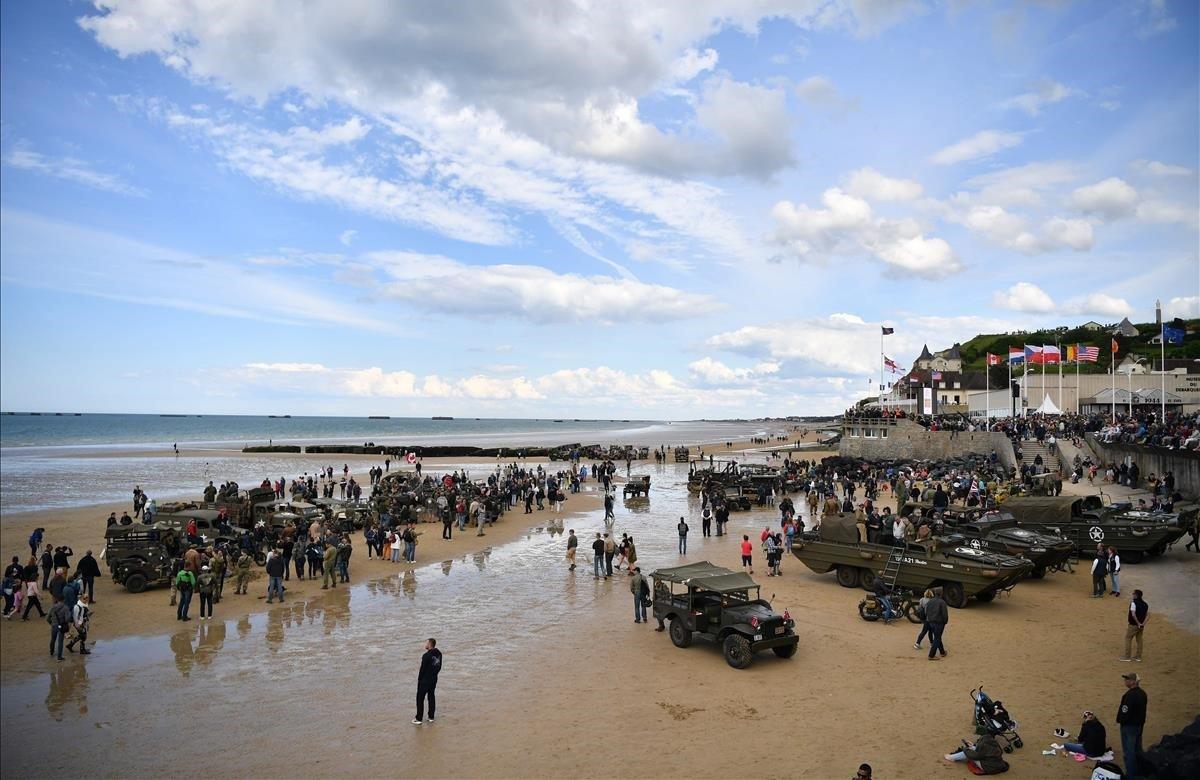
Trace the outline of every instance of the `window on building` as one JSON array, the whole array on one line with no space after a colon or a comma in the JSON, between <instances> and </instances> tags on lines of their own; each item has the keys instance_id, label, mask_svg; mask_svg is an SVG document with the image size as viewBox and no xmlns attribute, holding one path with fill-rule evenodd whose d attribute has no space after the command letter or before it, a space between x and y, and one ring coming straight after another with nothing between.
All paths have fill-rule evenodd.
<instances>
[{"instance_id":1,"label":"window on building","mask_svg":"<svg viewBox=\"0 0 1200 780\"><path fill-rule=\"evenodd\" d=\"M956 382L953 382L953 388L956 389L960 389L962 384L958 381L954 381Z\"/></svg>"},{"instance_id":2,"label":"window on building","mask_svg":"<svg viewBox=\"0 0 1200 780\"><path fill-rule=\"evenodd\" d=\"M880 433L880 437L883 438L888 438L888 430L887 428L883 428Z\"/></svg>"},{"instance_id":3,"label":"window on building","mask_svg":"<svg viewBox=\"0 0 1200 780\"><path fill-rule=\"evenodd\" d=\"M954 395L954 403L959 405L960 401L960 395Z\"/></svg>"}]
</instances>

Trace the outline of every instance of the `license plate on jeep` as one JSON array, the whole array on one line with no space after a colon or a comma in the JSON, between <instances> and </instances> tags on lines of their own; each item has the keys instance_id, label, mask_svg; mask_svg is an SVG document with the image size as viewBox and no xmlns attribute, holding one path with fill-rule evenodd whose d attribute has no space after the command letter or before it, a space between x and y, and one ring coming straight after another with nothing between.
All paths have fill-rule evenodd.
<instances>
[{"instance_id":1,"label":"license plate on jeep","mask_svg":"<svg viewBox=\"0 0 1200 780\"><path fill-rule=\"evenodd\" d=\"M775 634L778 635L782 634L786 631L784 626L780 626L775 628Z\"/></svg>"}]
</instances>

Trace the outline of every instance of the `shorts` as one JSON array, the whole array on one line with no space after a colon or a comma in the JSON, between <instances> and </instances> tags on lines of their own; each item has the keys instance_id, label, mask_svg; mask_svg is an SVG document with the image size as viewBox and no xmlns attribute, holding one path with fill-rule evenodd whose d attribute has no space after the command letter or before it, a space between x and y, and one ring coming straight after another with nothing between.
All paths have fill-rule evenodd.
<instances>
[{"instance_id":1,"label":"shorts","mask_svg":"<svg viewBox=\"0 0 1200 780\"><path fill-rule=\"evenodd\" d=\"M752 565L752 555L742 555L741 557L743 566L748 566Z\"/></svg>"}]
</instances>

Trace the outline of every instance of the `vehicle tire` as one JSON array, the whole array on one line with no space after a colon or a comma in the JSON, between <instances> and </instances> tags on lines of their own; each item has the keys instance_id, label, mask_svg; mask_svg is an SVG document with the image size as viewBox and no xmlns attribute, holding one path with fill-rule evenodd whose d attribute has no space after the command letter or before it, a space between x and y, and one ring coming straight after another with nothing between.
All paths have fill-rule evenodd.
<instances>
[{"instance_id":1,"label":"vehicle tire","mask_svg":"<svg viewBox=\"0 0 1200 780\"><path fill-rule=\"evenodd\" d=\"M1043 566L1038 566L1033 569L1030 575L1031 579L1040 580L1044 578L1047 572L1046 568Z\"/></svg>"},{"instance_id":2,"label":"vehicle tire","mask_svg":"<svg viewBox=\"0 0 1200 780\"><path fill-rule=\"evenodd\" d=\"M957 608L962 608L966 606L967 600L962 584L955 582L948 582L943 585L943 595L948 605Z\"/></svg>"},{"instance_id":3,"label":"vehicle tire","mask_svg":"<svg viewBox=\"0 0 1200 780\"><path fill-rule=\"evenodd\" d=\"M253 554L253 558L256 564L261 566L265 566L266 562L266 553L261 551L257 551Z\"/></svg>"},{"instance_id":4,"label":"vehicle tire","mask_svg":"<svg viewBox=\"0 0 1200 780\"><path fill-rule=\"evenodd\" d=\"M1127 563L1136 564L1142 562L1144 558L1144 553L1141 551L1132 551L1121 554L1122 563Z\"/></svg>"},{"instance_id":5,"label":"vehicle tire","mask_svg":"<svg viewBox=\"0 0 1200 780\"><path fill-rule=\"evenodd\" d=\"M995 591L988 591L976 594L975 599L982 603L988 603L994 600L996 596Z\"/></svg>"},{"instance_id":6,"label":"vehicle tire","mask_svg":"<svg viewBox=\"0 0 1200 780\"><path fill-rule=\"evenodd\" d=\"M144 575L138 573L134 573L127 576L124 584L128 592L136 594L144 591L147 585L147 581Z\"/></svg>"},{"instance_id":7,"label":"vehicle tire","mask_svg":"<svg viewBox=\"0 0 1200 780\"><path fill-rule=\"evenodd\" d=\"M671 618L669 626L669 632L672 643L679 648L688 648L692 643L693 637L693 633L684 626L682 620L678 618Z\"/></svg>"},{"instance_id":8,"label":"vehicle tire","mask_svg":"<svg viewBox=\"0 0 1200 780\"><path fill-rule=\"evenodd\" d=\"M787 659L793 657L796 653L798 648L798 644L792 644L784 646L780 646L772 648L775 655L780 658Z\"/></svg>"},{"instance_id":9,"label":"vehicle tire","mask_svg":"<svg viewBox=\"0 0 1200 780\"><path fill-rule=\"evenodd\" d=\"M730 666L736 669L745 669L751 664L753 656L750 643L745 637L738 634L729 634L723 642L723 650L725 659Z\"/></svg>"},{"instance_id":10,"label":"vehicle tire","mask_svg":"<svg viewBox=\"0 0 1200 780\"><path fill-rule=\"evenodd\" d=\"M858 583L861 588L866 591L871 591L873 588L874 579L876 575L873 571L867 568L860 568L858 571Z\"/></svg>"},{"instance_id":11,"label":"vehicle tire","mask_svg":"<svg viewBox=\"0 0 1200 780\"><path fill-rule=\"evenodd\" d=\"M905 616L912 624L921 624L923 621L918 617L917 612L918 604L909 604L907 609L905 611Z\"/></svg>"},{"instance_id":12,"label":"vehicle tire","mask_svg":"<svg viewBox=\"0 0 1200 780\"><path fill-rule=\"evenodd\" d=\"M1166 550L1166 543L1161 544L1157 545L1149 551L1149 555L1153 557L1158 557L1164 554Z\"/></svg>"},{"instance_id":13,"label":"vehicle tire","mask_svg":"<svg viewBox=\"0 0 1200 780\"><path fill-rule=\"evenodd\" d=\"M865 621L870 622L874 622L878 621L880 616L877 612L867 612L866 607L866 601L864 600L859 602L858 609L860 617Z\"/></svg>"},{"instance_id":14,"label":"vehicle tire","mask_svg":"<svg viewBox=\"0 0 1200 780\"><path fill-rule=\"evenodd\" d=\"M854 588L858 583L858 569L847 566L838 565L836 575L838 584L847 588Z\"/></svg>"}]
</instances>

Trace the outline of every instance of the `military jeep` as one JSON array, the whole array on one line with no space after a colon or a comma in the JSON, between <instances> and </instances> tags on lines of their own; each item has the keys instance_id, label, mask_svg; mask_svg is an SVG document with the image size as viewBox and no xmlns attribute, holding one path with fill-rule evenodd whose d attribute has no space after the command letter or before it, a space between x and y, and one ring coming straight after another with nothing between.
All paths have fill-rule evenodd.
<instances>
[{"instance_id":1,"label":"military jeep","mask_svg":"<svg viewBox=\"0 0 1200 780\"><path fill-rule=\"evenodd\" d=\"M755 653L770 648L779 658L791 658L796 652L799 640L794 630L795 623L787 613L780 615L773 611L769 602L760 597L760 587L745 573L732 571L705 561L683 566L656 570L650 575L653 581L653 614L657 619L668 623L671 640L679 648L689 647L696 636L721 644L727 664L737 669L749 667Z\"/></svg>"}]
</instances>

